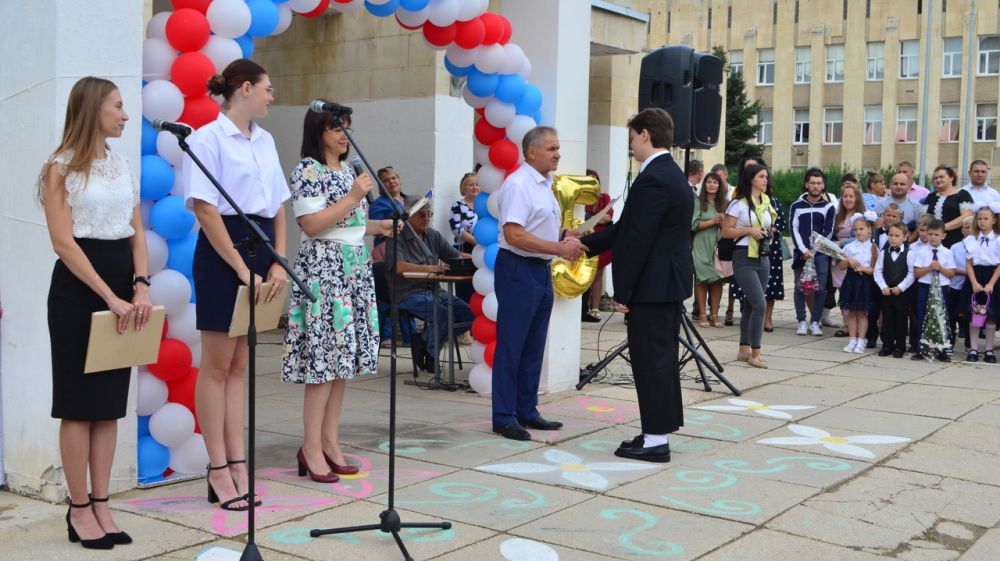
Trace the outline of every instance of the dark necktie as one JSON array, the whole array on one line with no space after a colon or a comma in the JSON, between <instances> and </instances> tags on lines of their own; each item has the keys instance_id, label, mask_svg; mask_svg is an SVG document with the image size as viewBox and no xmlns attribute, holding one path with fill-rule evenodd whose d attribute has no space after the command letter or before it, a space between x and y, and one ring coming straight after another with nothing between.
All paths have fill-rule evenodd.
<instances>
[{"instance_id":1,"label":"dark necktie","mask_svg":"<svg viewBox=\"0 0 1000 561\"><path fill-rule=\"evenodd\" d=\"M934 248L932 248L932 262L934 261L938 261L938 249ZM940 273L937 271L933 271L935 277L936 276Z\"/></svg>"},{"instance_id":2,"label":"dark necktie","mask_svg":"<svg viewBox=\"0 0 1000 561\"><path fill-rule=\"evenodd\" d=\"M982 246L984 244L988 246L989 242L989 240L987 237L983 236L980 238L980 242Z\"/></svg>"}]
</instances>

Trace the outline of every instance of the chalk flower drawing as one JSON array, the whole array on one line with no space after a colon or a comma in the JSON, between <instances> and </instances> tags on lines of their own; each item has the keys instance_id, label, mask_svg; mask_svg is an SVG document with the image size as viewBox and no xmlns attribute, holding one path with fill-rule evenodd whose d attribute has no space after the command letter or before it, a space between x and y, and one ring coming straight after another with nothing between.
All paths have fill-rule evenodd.
<instances>
[{"instance_id":1,"label":"chalk flower drawing","mask_svg":"<svg viewBox=\"0 0 1000 561\"><path fill-rule=\"evenodd\" d=\"M909 442L910 438L882 435L858 435L842 437L834 436L821 429L791 423L787 428L799 436L793 437L781 437L758 440L757 443L779 445L798 446L821 445L827 449L835 452L868 459L875 458L874 453L856 444L893 444Z\"/></svg>"},{"instance_id":2,"label":"chalk flower drawing","mask_svg":"<svg viewBox=\"0 0 1000 561\"><path fill-rule=\"evenodd\" d=\"M603 490L608 488L609 480L599 472L632 471L654 469L658 466L633 462L598 462L585 464L580 457L572 453L557 449L548 449L543 455L548 464L541 463L519 462L479 466L474 469L501 474L525 474L559 472L563 479L575 485L591 489Z\"/></svg>"},{"instance_id":3,"label":"chalk flower drawing","mask_svg":"<svg viewBox=\"0 0 1000 561\"><path fill-rule=\"evenodd\" d=\"M732 398L727 400L731 405L708 405L694 406L693 409L709 410L722 412L743 411L750 411L768 417L785 420L791 420L794 418L785 411L792 411L814 409L816 406L806 405L766 405L755 401Z\"/></svg>"}]
</instances>

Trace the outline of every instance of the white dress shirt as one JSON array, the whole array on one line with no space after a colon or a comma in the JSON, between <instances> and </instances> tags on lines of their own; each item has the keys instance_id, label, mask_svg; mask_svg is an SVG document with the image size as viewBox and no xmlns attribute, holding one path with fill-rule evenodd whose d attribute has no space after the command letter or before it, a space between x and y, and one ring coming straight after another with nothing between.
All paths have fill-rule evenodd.
<instances>
[{"instance_id":1,"label":"white dress shirt","mask_svg":"<svg viewBox=\"0 0 1000 561\"><path fill-rule=\"evenodd\" d=\"M656 158L669 152L666 150L660 150L655 152L646 158L643 162L640 167L639 172L640 173Z\"/></svg>"},{"instance_id":2,"label":"white dress shirt","mask_svg":"<svg viewBox=\"0 0 1000 561\"><path fill-rule=\"evenodd\" d=\"M989 183L985 183L983 187L979 189L975 188L970 182L962 188L970 193L973 199L974 203L981 204L988 204L992 202L1000 202L1000 192L993 188Z\"/></svg>"},{"instance_id":3,"label":"white dress shirt","mask_svg":"<svg viewBox=\"0 0 1000 561\"><path fill-rule=\"evenodd\" d=\"M193 133L188 139L192 151L246 214L272 218L278 213L283 202L290 198L290 192L281 168L273 137L258 125L252 123L250 139L246 138L236 125L221 112L215 121L204 126ZM186 204L192 208L194 198L215 205L221 215L233 215L237 214L186 153L182 163L182 177Z\"/></svg>"},{"instance_id":4,"label":"white dress shirt","mask_svg":"<svg viewBox=\"0 0 1000 561\"><path fill-rule=\"evenodd\" d=\"M971 259L974 265L997 266L1000 262L1000 252L998 252L998 244L997 236L991 231L985 236L980 233L974 236L968 236L962 242L965 248L967 259ZM964 270L965 263L960 264ZM960 266L957 262L955 266Z\"/></svg>"},{"instance_id":5,"label":"white dress shirt","mask_svg":"<svg viewBox=\"0 0 1000 561\"><path fill-rule=\"evenodd\" d=\"M884 269L885 251L879 251L874 271L874 280L880 289L889 288L884 278ZM897 285L901 290L905 291L914 283L913 264L915 253L911 247L907 255L907 273L903 280ZM903 247L901 247L899 252L893 252L890 246L890 257L894 263L901 258Z\"/></svg>"},{"instance_id":6,"label":"white dress shirt","mask_svg":"<svg viewBox=\"0 0 1000 561\"><path fill-rule=\"evenodd\" d=\"M504 235L503 226L508 223L518 224L535 237L548 241L560 241L560 211L558 203L552 191L553 180L551 176L543 176L531 166L525 163L509 176L504 182L499 192L499 234L498 239L499 247L526 257L536 257L548 260L552 258L550 254L527 252L508 243Z\"/></svg>"},{"instance_id":7,"label":"white dress shirt","mask_svg":"<svg viewBox=\"0 0 1000 561\"><path fill-rule=\"evenodd\" d=\"M950 250L942 245L936 247L926 244L916 250L912 264L913 268L925 268L930 266L933 260L934 255L933 251L937 249L937 259L943 268L952 269L955 267L952 254ZM931 284L933 275L933 270L918 278L917 282L923 284ZM943 279L942 283L946 285L950 283L948 279Z\"/></svg>"}]
</instances>

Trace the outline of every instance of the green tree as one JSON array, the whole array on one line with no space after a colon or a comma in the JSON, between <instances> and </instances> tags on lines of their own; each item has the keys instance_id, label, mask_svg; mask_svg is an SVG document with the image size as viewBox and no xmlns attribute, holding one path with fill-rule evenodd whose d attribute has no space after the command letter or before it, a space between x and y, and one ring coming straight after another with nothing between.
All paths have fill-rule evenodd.
<instances>
[{"instance_id":1,"label":"green tree","mask_svg":"<svg viewBox=\"0 0 1000 561\"><path fill-rule=\"evenodd\" d=\"M747 96L743 74L730 72L726 84L725 152L725 162L728 167L733 168L737 166L741 158L747 156L761 156L764 148L755 141L760 128L756 121L761 108L760 100L751 102ZM724 68L728 69L728 62L725 50L720 46L715 46L712 53L723 61Z\"/></svg>"}]
</instances>

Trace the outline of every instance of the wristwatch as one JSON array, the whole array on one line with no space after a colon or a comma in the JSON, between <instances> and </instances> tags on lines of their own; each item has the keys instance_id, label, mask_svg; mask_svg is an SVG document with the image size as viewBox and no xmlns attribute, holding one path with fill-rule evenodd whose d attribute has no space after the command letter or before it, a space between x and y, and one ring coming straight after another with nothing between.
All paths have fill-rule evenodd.
<instances>
[{"instance_id":1,"label":"wristwatch","mask_svg":"<svg viewBox=\"0 0 1000 561\"><path fill-rule=\"evenodd\" d=\"M133 286L137 283L142 283L146 285L147 287L151 286L151 284L149 278L145 276L135 276L133 282Z\"/></svg>"}]
</instances>

